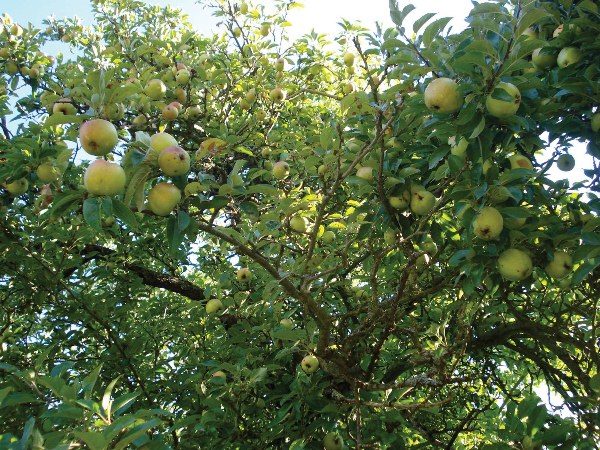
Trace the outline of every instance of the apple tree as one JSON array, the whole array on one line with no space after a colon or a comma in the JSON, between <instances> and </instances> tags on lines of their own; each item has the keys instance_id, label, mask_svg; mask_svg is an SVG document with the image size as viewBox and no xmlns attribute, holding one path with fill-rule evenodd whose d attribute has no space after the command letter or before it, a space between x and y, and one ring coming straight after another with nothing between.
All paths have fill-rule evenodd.
<instances>
[{"instance_id":1,"label":"apple tree","mask_svg":"<svg viewBox=\"0 0 600 450\"><path fill-rule=\"evenodd\" d=\"M133 0L92 0L94 23L50 17L40 29L2 16L0 39L0 269L0 448L18 449L325 448L594 449L599 443L600 159L600 17L597 0L506 0L474 2L464 30L452 30L449 18L429 14L414 18L414 6L389 2L393 27L369 29L343 20L335 37L314 32L291 40L289 12L301 5L291 0L264 2L214 0L198 6L198 14L213 13L220 23L215 35L198 34L181 11ZM42 52L51 41L72 50L73 57ZM580 178L570 176L577 160L587 162Z\"/></svg>"}]
</instances>

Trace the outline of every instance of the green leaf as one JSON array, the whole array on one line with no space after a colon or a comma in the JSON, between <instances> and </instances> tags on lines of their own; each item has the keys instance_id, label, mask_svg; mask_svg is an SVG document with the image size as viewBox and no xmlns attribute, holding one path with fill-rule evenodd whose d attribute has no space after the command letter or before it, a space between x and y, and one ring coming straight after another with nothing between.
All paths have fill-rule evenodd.
<instances>
[{"instance_id":1,"label":"green leaf","mask_svg":"<svg viewBox=\"0 0 600 450\"><path fill-rule=\"evenodd\" d=\"M307 335L305 330L300 329L287 329L282 327L272 331L271 334L274 339L277 339L289 341L297 341L301 340L306 339Z\"/></svg>"},{"instance_id":2,"label":"green leaf","mask_svg":"<svg viewBox=\"0 0 600 450\"><path fill-rule=\"evenodd\" d=\"M112 398L111 400L112 391L120 378L120 375L113 380L111 382L107 387L103 395L102 400L102 407L105 412L107 418L110 419L111 415Z\"/></svg>"},{"instance_id":3,"label":"green leaf","mask_svg":"<svg viewBox=\"0 0 600 450\"><path fill-rule=\"evenodd\" d=\"M90 450L104 450L108 448L108 444L101 433L97 432L85 431L74 431L73 434L78 438L84 441Z\"/></svg>"},{"instance_id":4,"label":"green leaf","mask_svg":"<svg viewBox=\"0 0 600 450\"><path fill-rule=\"evenodd\" d=\"M573 275L572 282L573 285L578 285L582 281L593 271L600 265L600 260L591 260L585 262L577 269Z\"/></svg>"},{"instance_id":5,"label":"green leaf","mask_svg":"<svg viewBox=\"0 0 600 450\"><path fill-rule=\"evenodd\" d=\"M423 39L422 37L423 45L426 47L430 46L433 40L446 26L452 19L451 17L445 17L436 20L427 26L423 33Z\"/></svg>"},{"instance_id":6,"label":"green leaf","mask_svg":"<svg viewBox=\"0 0 600 450\"><path fill-rule=\"evenodd\" d=\"M433 17L437 14L433 13L428 13L417 19L413 24L413 29L414 33L417 33L423 25Z\"/></svg>"},{"instance_id":7,"label":"green leaf","mask_svg":"<svg viewBox=\"0 0 600 450\"><path fill-rule=\"evenodd\" d=\"M23 433L20 442L20 449L24 449L28 448L28 445L27 445L33 431L35 423L35 417L30 417L25 424Z\"/></svg>"},{"instance_id":8,"label":"green leaf","mask_svg":"<svg viewBox=\"0 0 600 450\"><path fill-rule=\"evenodd\" d=\"M389 0L389 4L390 14L392 21L399 27L401 27L403 22L407 15L415 9L415 7L411 4L406 5L401 12L399 9L398 4L396 0Z\"/></svg>"},{"instance_id":9,"label":"green leaf","mask_svg":"<svg viewBox=\"0 0 600 450\"><path fill-rule=\"evenodd\" d=\"M99 197L90 197L85 200L83 204L83 215L85 220L91 227L99 230L102 228L101 223L101 203L102 199Z\"/></svg>"},{"instance_id":10,"label":"green leaf","mask_svg":"<svg viewBox=\"0 0 600 450\"><path fill-rule=\"evenodd\" d=\"M47 128L53 127L57 125L72 123L81 123L87 118L83 116L73 115L56 114L52 114L46 118L44 123L44 127Z\"/></svg>"},{"instance_id":11,"label":"green leaf","mask_svg":"<svg viewBox=\"0 0 600 450\"><path fill-rule=\"evenodd\" d=\"M469 138L470 139L474 139L479 136L484 129L486 123L485 118L486 117L482 116L480 121L476 128L473 131Z\"/></svg>"},{"instance_id":12,"label":"green leaf","mask_svg":"<svg viewBox=\"0 0 600 450\"><path fill-rule=\"evenodd\" d=\"M146 433L146 431L159 425L163 423L158 419L152 419L134 428L131 433L122 439L114 446L114 450L122 450L126 448L130 444L137 439Z\"/></svg>"},{"instance_id":13,"label":"green leaf","mask_svg":"<svg viewBox=\"0 0 600 450\"><path fill-rule=\"evenodd\" d=\"M112 198L112 206L114 210L115 215L126 225L131 229L136 230L139 225L136 217L129 207L126 206L123 202L116 198Z\"/></svg>"},{"instance_id":14,"label":"green leaf","mask_svg":"<svg viewBox=\"0 0 600 450\"><path fill-rule=\"evenodd\" d=\"M520 37L526 29L535 24L547 18L548 17L548 13L545 9L538 8L527 11L521 18L518 23L515 33L515 37Z\"/></svg>"}]
</instances>

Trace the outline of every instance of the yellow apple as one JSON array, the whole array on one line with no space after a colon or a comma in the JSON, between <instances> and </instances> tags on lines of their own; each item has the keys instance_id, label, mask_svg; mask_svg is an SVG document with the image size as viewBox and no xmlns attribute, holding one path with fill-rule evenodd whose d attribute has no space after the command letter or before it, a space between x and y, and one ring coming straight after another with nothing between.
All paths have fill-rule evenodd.
<instances>
[{"instance_id":1,"label":"yellow apple","mask_svg":"<svg viewBox=\"0 0 600 450\"><path fill-rule=\"evenodd\" d=\"M506 250L499 256L497 264L498 264L498 269L501 275L506 279L512 281L522 281L531 275L533 267L531 259L528 254L520 250L513 248L511 248Z\"/></svg>"},{"instance_id":2,"label":"yellow apple","mask_svg":"<svg viewBox=\"0 0 600 450\"><path fill-rule=\"evenodd\" d=\"M150 145L153 150L157 152L158 156L165 149L173 146L177 146L177 142L175 138L171 135L165 132L161 132L155 134L151 136L150 141Z\"/></svg>"},{"instance_id":3,"label":"yellow apple","mask_svg":"<svg viewBox=\"0 0 600 450\"><path fill-rule=\"evenodd\" d=\"M179 112L178 108L173 105L169 104L164 107L161 112L161 115L164 120L169 121L175 120L178 116Z\"/></svg>"},{"instance_id":4,"label":"yellow apple","mask_svg":"<svg viewBox=\"0 0 600 450\"><path fill-rule=\"evenodd\" d=\"M177 73L175 79L178 84L183 85L187 84L189 82L191 74L190 73L187 69L181 69L177 71Z\"/></svg>"},{"instance_id":5,"label":"yellow apple","mask_svg":"<svg viewBox=\"0 0 600 450\"><path fill-rule=\"evenodd\" d=\"M190 169L190 156L185 150L177 146L170 146L161 151L158 157L158 165L165 175L173 177L188 173Z\"/></svg>"},{"instance_id":6,"label":"yellow apple","mask_svg":"<svg viewBox=\"0 0 600 450\"><path fill-rule=\"evenodd\" d=\"M173 184L165 182L160 182L153 187L149 192L148 197L148 206L153 213L159 216L167 216L173 211L181 199L181 191Z\"/></svg>"},{"instance_id":7,"label":"yellow apple","mask_svg":"<svg viewBox=\"0 0 600 450\"><path fill-rule=\"evenodd\" d=\"M431 81L425 90L424 97L425 105L432 111L440 113L453 113L459 110L463 103L463 98L459 91L458 84L450 78L438 78Z\"/></svg>"},{"instance_id":8,"label":"yellow apple","mask_svg":"<svg viewBox=\"0 0 600 450\"><path fill-rule=\"evenodd\" d=\"M517 87L510 83L504 82L499 82L495 89L502 89L512 100L506 100L496 99L492 97L492 93L489 94L486 100L486 108L489 114L495 117L503 119L513 116L519 108L521 101L521 94Z\"/></svg>"},{"instance_id":9,"label":"yellow apple","mask_svg":"<svg viewBox=\"0 0 600 450\"><path fill-rule=\"evenodd\" d=\"M511 165L511 169L519 169L521 168L531 170L535 170L530 160L526 157L518 153L515 153L509 157L509 161Z\"/></svg>"},{"instance_id":10,"label":"yellow apple","mask_svg":"<svg viewBox=\"0 0 600 450\"><path fill-rule=\"evenodd\" d=\"M84 186L90 194L101 196L110 196L121 193L124 190L126 182L126 176L125 172L121 166L115 163L110 162L103 159L97 159L90 164L86 170L84 176Z\"/></svg>"},{"instance_id":11,"label":"yellow apple","mask_svg":"<svg viewBox=\"0 0 600 450\"><path fill-rule=\"evenodd\" d=\"M553 253L553 257L550 261L546 266L545 269L548 275L554 278L560 279L565 277L571 272L573 268L573 264L572 257L567 252L563 251L557 251Z\"/></svg>"},{"instance_id":12,"label":"yellow apple","mask_svg":"<svg viewBox=\"0 0 600 450\"><path fill-rule=\"evenodd\" d=\"M242 2L240 5L239 9L241 14L247 14L249 9L249 7L247 3L246 2Z\"/></svg>"},{"instance_id":13,"label":"yellow apple","mask_svg":"<svg viewBox=\"0 0 600 450\"><path fill-rule=\"evenodd\" d=\"M119 139L117 131L114 125L109 121L102 119L95 119L84 122L79 129L79 139L84 150L88 153L95 156L102 156L107 154L115 148Z\"/></svg>"},{"instance_id":14,"label":"yellow apple","mask_svg":"<svg viewBox=\"0 0 600 450\"><path fill-rule=\"evenodd\" d=\"M474 233L480 238L486 240L490 240L498 238L503 229L503 217L497 209L492 207L483 207L473 222Z\"/></svg>"},{"instance_id":15,"label":"yellow apple","mask_svg":"<svg viewBox=\"0 0 600 450\"><path fill-rule=\"evenodd\" d=\"M308 374L311 374L318 370L319 366L319 362L317 358L313 355L307 355L302 359L301 363L301 367L304 372Z\"/></svg>"}]
</instances>

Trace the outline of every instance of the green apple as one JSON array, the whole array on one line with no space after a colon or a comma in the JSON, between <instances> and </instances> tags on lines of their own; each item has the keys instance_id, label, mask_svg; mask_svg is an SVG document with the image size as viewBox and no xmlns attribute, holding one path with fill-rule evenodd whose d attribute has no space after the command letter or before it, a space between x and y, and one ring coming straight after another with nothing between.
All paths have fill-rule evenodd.
<instances>
[{"instance_id":1,"label":"green apple","mask_svg":"<svg viewBox=\"0 0 600 450\"><path fill-rule=\"evenodd\" d=\"M250 269L245 267L246 268L240 268L236 273L236 279L240 282L246 282L252 279L252 273Z\"/></svg>"},{"instance_id":2,"label":"green apple","mask_svg":"<svg viewBox=\"0 0 600 450\"><path fill-rule=\"evenodd\" d=\"M335 234L334 232L330 230L325 230L327 231L324 231L321 237L322 242L326 244L329 244L333 242L335 238Z\"/></svg>"},{"instance_id":3,"label":"green apple","mask_svg":"<svg viewBox=\"0 0 600 450\"><path fill-rule=\"evenodd\" d=\"M111 196L120 193L124 190L126 183L126 176L125 172L121 166L115 163L110 162L103 159L97 159L90 164L86 170L84 176L84 186L90 194L102 196Z\"/></svg>"},{"instance_id":4,"label":"green apple","mask_svg":"<svg viewBox=\"0 0 600 450\"><path fill-rule=\"evenodd\" d=\"M510 217L505 219L504 224L508 229L519 229L524 226L526 222L526 218L512 218Z\"/></svg>"},{"instance_id":5,"label":"green apple","mask_svg":"<svg viewBox=\"0 0 600 450\"><path fill-rule=\"evenodd\" d=\"M467 138L461 137L457 144L456 142L456 137L451 137L449 140L451 154L459 157L464 160L466 159L466 151L469 144Z\"/></svg>"},{"instance_id":6,"label":"green apple","mask_svg":"<svg viewBox=\"0 0 600 450\"><path fill-rule=\"evenodd\" d=\"M342 450L344 446L343 438L336 432L330 432L324 437L323 444L325 450Z\"/></svg>"},{"instance_id":7,"label":"green apple","mask_svg":"<svg viewBox=\"0 0 600 450\"><path fill-rule=\"evenodd\" d=\"M548 275L554 278L560 279L565 277L572 271L573 267L573 263L571 255L564 251L557 251L553 253L553 257L550 261L546 266L545 269Z\"/></svg>"},{"instance_id":8,"label":"green apple","mask_svg":"<svg viewBox=\"0 0 600 450\"><path fill-rule=\"evenodd\" d=\"M401 196L393 196L389 198L389 202L392 207L399 210L406 210L408 207L411 199L411 195L409 191L403 191Z\"/></svg>"},{"instance_id":9,"label":"green apple","mask_svg":"<svg viewBox=\"0 0 600 450\"><path fill-rule=\"evenodd\" d=\"M592 131L596 132L600 131L600 113L596 112L591 118L591 125Z\"/></svg>"},{"instance_id":10,"label":"green apple","mask_svg":"<svg viewBox=\"0 0 600 450\"><path fill-rule=\"evenodd\" d=\"M319 366L319 362L316 356L312 355L307 355L302 359L301 363L301 367L304 372L308 374L311 374L318 370Z\"/></svg>"},{"instance_id":11,"label":"green apple","mask_svg":"<svg viewBox=\"0 0 600 450\"><path fill-rule=\"evenodd\" d=\"M167 88L165 84L162 80L158 79L149 80L144 89L145 94L149 97L154 100L158 100L164 97L166 93Z\"/></svg>"},{"instance_id":12,"label":"green apple","mask_svg":"<svg viewBox=\"0 0 600 450\"><path fill-rule=\"evenodd\" d=\"M490 240L498 238L503 229L503 217L497 209L492 207L483 207L473 222L474 233L480 238L486 240Z\"/></svg>"},{"instance_id":13,"label":"green apple","mask_svg":"<svg viewBox=\"0 0 600 450\"><path fill-rule=\"evenodd\" d=\"M205 308L208 315L209 314L213 314L218 312L222 310L223 306L222 302L218 299L210 299L206 304Z\"/></svg>"},{"instance_id":14,"label":"green apple","mask_svg":"<svg viewBox=\"0 0 600 450\"><path fill-rule=\"evenodd\" d=\"M133 119L132 124L135 128L142 128L147 123L147 119L146 116L140 114Z\"/></svg>"},{"instance_id":15,"label":"green apple","mask_svg":"<svg viewBox=\"0 0 600 450\"><path fill-rule=\"evenodd\" d=\"M489 94L486 99L486 108L489 114L495 117L503 119L513 116L519 108L521 101L521 94L517 87L510 83L504 82L499 82L495 89L503 90L505 94L510 98L510 100L498 99L492 97L493 92Z\"/></svg>"},{"instance_id":16,"label":"green apple","mask_svg":"<svg viewBox=\"0 0 600 450\"><path fill-rule=\"evenodd\" d=\"M426 215L433 209L436 200L434 195L430 192L426 190L420 190L413 193L411 197L410 207L412 212L417 215L421 216Z\"/></svg>"},{"instance_id":17,"label":"green apple","mask_svg":"<svg viewBox=\"0 0 600 450\"><path fill-rule=\"evenodd\" d=\"M285 319L281 319L280 322L279 322L282 327L286 329L293 329L294 325L293 321L292 320L288 318L283 318Z\"/></svg>"},{"instance_id":18,"label":"green apple","mask_svg":"<svg viewBox=\"0 0 600 450\"><path fill-rule=\"evenodd\" d=\"M559 52L557 60L558 66L561 68L565 68L571 65L576 64L582 59L583 55L577 47L565 47Z\"/></svg>"},{"instance_id":19,"label":"green apple","mask_svg":"<svg viewBox=\"0 0 600 450\"><path fill-rule=\"evenodd\" d=\"M5 189L13 196L18 196L23 194L28 191L29 184L28 179L22 178L14 181L10 183L5 184Z\"/></svg>"},{"instance_id":20,"label":"green apple","mask_svg":"<svg viewBox=\"0 0 600 450\"><path fill-rule=\"evenodd\" d=\"M178 84L183 85L187 84L189 81L191 76L190 72L186 69L181 69L177 71L177 73L175 79Z\"/></svg>"},{"instance_id":21,"label":"green apple","mask_svg":"<svg viewBox=\"0 0 600 450\"><path fill-rule=\"evenodd\" d=\"M507 200L511 197L510 192L505 186L498 185L500 186L493 186L489 189L488 193L489 199L492 203L496 204L505 202Z\"/></svg>"},{"instance_id":22,"label":"green apple","mask_svg":"<svg viewBox=\"0 0 600 450\"><path fill-rule=\"evenodd\" d=\"M242 2L240 5L239 10L241 14L247 14L249 9L249 7L247 3L246 2Z\"/></svg>"},{"instance_id":23,"label":"green apple","mask_svg":"<svg viewBox=\"0 0 600 450\"><path fill-rule=\"evenodd\" d=\"M344 54L343 59L344 65L346 65L348 67L353 66L355 59L355 55L352 53L348 52Z\"/></svg>"},{"instance_id":24,"label":"green apple","mask_svg":"<svg viewBox=\"0 0 600 450\"><path fill-rule=\"evenodd\" d=\"M177 146L170 146L161 151L158 157L158 164L160 168L165 175L173 177L186 174L190 169L190 156L185 150Z\"/></svg>"},{"instance_id":25,"label":"green apple","mask_svg":"<svg viewBox=\"0 0 600 450\"><path fill-rule=\"evenodd\" d=\"M61 174L59 169L50 162L44 162L38 166L36 170L36 174L39 180L44 183L51 183L57 181L60 177Z\"/></svg>"},{"instance_id":26,"label":"green apple","mask_svg":"<svg viewBox=\"0 0 600 450\"><path fill-rule=\"evenodd\" d=\"M485 176L489 170L494 166L494 161L491 159L487 159L483 162L482 167L482 172Z\"/></svg>"},{"instance_id":27,"label":"green apple","mask_svg":"<svg viewBox=\"0 0 600 450\"><path fill-rule=\"evenodd\" d=\"M510 248L501 253L497 261L499 273L506 279L512 281L522 281L531 275L533 267L532 261L528 254L520 250L514 248Z\"/></svg>"},{"instance_id":28,"label":"green apple","mask_svg":"<svg viewBox=\"0 0 600 450\"><path fill-rule=\"evenodd\" d=\"M538 37L538 32L531 27L529 27L523 31L522 36L525 36L527 40L528 39L537 39Z\"/></svg>"},{"instance_id":29,"label":"green apple","mask_svg":"<svg viewBox=\"0 0 600 450\"><path fill-rule=\"evenodd\" d=\"M284 179L288 176L289 172L289 165L287 162L283 161L277 161L273 166L272 173L275 179L282 180Z\"/></svg>"},{"instance_id":30,"label":"green apple","mask_svg":"<svg viewBox=\"0 0 600 450\"><path fill-rule=\"evenodd\" d=\"M290 228L295 231L299 233L305 233L307 229L307 220L303 217L299 216L295 215L297 216L293 216L290 220Z\"/></svg>"},{"instance_id":31,"label":"green apple","mask_svg":"<svg viewBox=\"0 0 600 450\"><path fill-rule=\"evenodd\" d=\"M551 68L555 66L557 62L557 56L552 53L550 53L549 49L543 48L539 48L534 50L532 54L532 61L535 67L540 70L546 70Z\"/></svg>"},{"instance_id":32,"label":"green apple","mask_svg":"<svg viewBox=\"0 0 600 450\"><path fill-rule=\"evenodd\" d=\"M397 240L398 236L395 230L391 229L389 229L384 232L384 242L388 245L393 245L397 243Z\"/></svg>"},{"instance_id":33,"label":"green apple","mask_svg":"<svg viewBox=\"0 0 600 450\"><path fill-rule=\"evenodd\" d=\"M357 170L356 175L357 177L369 182L372 182L374 177L373 176L373 169L372 167L364 166L365 167L361 167Z\"/></svg>"},{"instance_id":34,"label":"green apple","mask_svg":"<svg viewBox=\"0 0 600 450\"><path fill-rule=\"evenodd\" d=\"M95 156L102 156L107 154L115 148L119 139L117 131L114 125L109 121L102 119L95 119L84 122L80 127L79 132L79 139L84 150L88 153Z\"/></svg>"},{"instance_id":35,"label":"green apple","mask_svg":"<svg viewBox=\"0 0 600 450\"><path fill-rule=\"evenodd\" d=\"M270 31L270 23L266 22L265 22L261 25L260 32L261 36L265 37L269 35Z\"/></svg>"},{"instance_id":36,"label":"green apple","mask_svg":"<svg viewBox=\"0 0 600 450\"><path fill-rule=\"evenodd\" d=\"M149 191L148 198L148 205L153 213L159 216L167 216L173 211L181 199L181 191L173 183L162 182L157 184Z\"/></svg>"},{"instance_id":37,"label":"green apple","mask_svg":"<svg viewBox=\"0 0 600 450\"><path fill-rule=\"evenodd\" d=\"M269 97L274 103L278 103L282 101L286 98L286 94L285 91L283 91L281 87L277 87L270 91L269 96Z\"/></svg>"},{"instance_id":38,"label":"green apple","mask_svg":"<svg viewBox=\"0 0 600 450\"><path fill-rule=\"evenodd\" d=\"M566 172L568 172L572 170L575 166L575 160L573 156L569 154L563 154L558 157L556 164L559 170Z\"/></svg>"},{"instance_id":39,"label":"green apple","mask_svg":"<svg viewBox=\"0 0 600 450\"><path fill-rule=\"evenodd\" d=\"M435 112L446 114L449 113L453 113L459 110L463 103L463 98L459 90L458 84L453 80L449 78L437 78L430 82L424 92L424 99L426 107Z\"/></svg>"}]
</instances>

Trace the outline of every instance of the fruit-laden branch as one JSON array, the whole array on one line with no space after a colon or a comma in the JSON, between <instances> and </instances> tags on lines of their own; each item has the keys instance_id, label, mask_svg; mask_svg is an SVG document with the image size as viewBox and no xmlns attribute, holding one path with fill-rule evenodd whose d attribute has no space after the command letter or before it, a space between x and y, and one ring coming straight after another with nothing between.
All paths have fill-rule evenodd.
<instances>
[{"instance_id":1,"label":"fruit-laden branch","mask_svg":"<svg viewBox=\"0 0 600 450\"><path fill-rule=\"evenodd\" d=\"M179 277L164 274L156 272L145 267L130 263L124 263L124 268L129 271L137 275L145 285L167 290L179 294L196 301L200 301L205 300L204 290L187 280ZM80 255L84 257L84 262L88 262L95 259L106 259L111 256L116 255L116 252L103 246L90 244L84 247ZM77 269L76 268L63 272L67 279Z\"/></svg>"}]
</instances>

